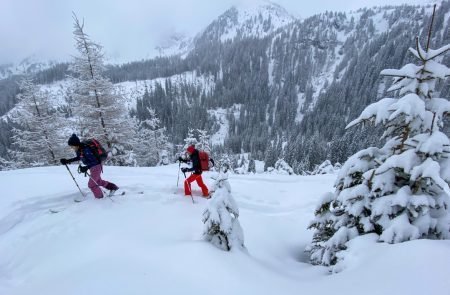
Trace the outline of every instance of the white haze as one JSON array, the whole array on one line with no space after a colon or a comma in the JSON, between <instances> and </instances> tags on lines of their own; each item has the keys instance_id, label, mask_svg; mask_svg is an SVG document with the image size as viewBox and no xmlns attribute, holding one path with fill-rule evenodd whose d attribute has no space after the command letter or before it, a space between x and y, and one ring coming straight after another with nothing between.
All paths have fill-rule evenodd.
<instances>
[{"instance_id":1,"label":"white haze","mask_svg":"<svg viewBox=\"0 0 450 295\"><path fill-rule=\"evenodd\" d=\"M0 39L3 43L0 47L0 64L19 61L26 57L33 55L39 59L68 60L74 52L72 34L72 12L76 13L80 19L85 19L86 31L93 39L104 46L107 56L114 62L137 60L153 56L158 53L154 48L165 41L167 37L175 33L182 33L188 35L194 35L206 26L213 20L233 5L264 2L264 0L224 0L220 1L198 0L175 0L163 1L151 0L147 1L131 0L125 1L111 0L107 1L71 0L64 1L52 0L1 0L0 5ZM303 18L325 11L346 11L378 5L398 5L406 2L410 4L427 4L428 0L355 0L342 2L331 0L318 0L311 2L292 0L272 0L288 10L292 15Z\"/></svg>"}]
</instances>

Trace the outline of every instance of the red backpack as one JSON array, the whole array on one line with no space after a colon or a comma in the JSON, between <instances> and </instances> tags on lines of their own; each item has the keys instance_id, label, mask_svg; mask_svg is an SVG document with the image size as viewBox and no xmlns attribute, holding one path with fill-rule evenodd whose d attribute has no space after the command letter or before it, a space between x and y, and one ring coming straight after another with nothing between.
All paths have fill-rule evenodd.
<instances>
[{"instance_id":1,"label":"red backpack","mask_svg":"<svg viewBox=\"0 0 450 295\"><path fill-rule=\"evenodd\" d=\"M214 166L214 162L213 160L209 158L209 154L207 152L203 151L199 151L199 155L201 170L204 171L209 171L210 169L210 160L212 164L211 168L212 167Z\"/></svg>"},{"instance_id":2,"label":"red backpack","mask_svg":"<svg viewBox=\"0 0 450 295\"><path fill-rule=\"evenodd\" d=\"M106 151L103 147L96 139L92 138L85 141L84 142L91 150L99 162L102 162L106 160L108 156L107 152Z\"/></svg>"}]
</instances>

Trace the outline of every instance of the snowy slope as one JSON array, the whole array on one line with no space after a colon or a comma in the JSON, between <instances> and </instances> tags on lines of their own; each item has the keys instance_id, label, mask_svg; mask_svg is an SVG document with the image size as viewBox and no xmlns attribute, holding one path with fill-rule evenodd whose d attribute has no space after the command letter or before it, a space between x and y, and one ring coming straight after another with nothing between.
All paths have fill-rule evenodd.
<instances>
[{"instance_id":1,"label":"snowy slope","mask_svg":"<svg viewBox=\"0 0 450 295\"><path fill-rule=\"evenodd\" d=\"M126 196L116 196L113 202L107 199L93 200L91 195L85 202L76 204L71 201L79 193L63 166L0 172L0 186L2 190L0 201L0 294L182 294L414 294L450 294L450 288L450 241L435 241L421 240L394 245L376 244L370 241L370 236L353 242L343 272L330 276L325 268L307 264L303 250L313 234L306 229L319 195L331 189L335 176L327 175L307 177L257 174L253 175L232 175L230 179L233 195L240 207L240 222L244 231L247 253L222 251L201 240L202 226L202 211L208 201L199 197L200 191L194 190L196 205L181 194L181 186L177 189L177 164L164 167L143 168L105 167L104 177L115 182L127 191ZM86 178L75 175L81 186L86 191ZM67 208L58 214L49 213L48 208ZM206 183L211 184L210 174L205 175Z\"/></svg>"},{"instance_id":2,"label":"snowy slope","mask_svg":"<svg viewBox=\"0 0 450 295\"><path fill-rule=\"evenodd\" d=\"M174 87L181 87L182 84L194 85L201 88L206 92L211 92L215 84L213 76L197 75L196 71L186 72L168 77L152 79L153 80L141 80L133 82L123 82L115 84L116 89L122 96L127 109L135 109L137 100L138 98L142 98L145 92L145 87L154 88L157 83L164 85L166 80L170 80ZM49 98L53 106L58 107L67 105L66 99L67 93L72 86L70 79L66 79L49 84L44 84L40 86L42 91L49 94ZM1 119L6 120L9 116L17 110L14 108L0 118Z\"/></svg>"}]
</instances>

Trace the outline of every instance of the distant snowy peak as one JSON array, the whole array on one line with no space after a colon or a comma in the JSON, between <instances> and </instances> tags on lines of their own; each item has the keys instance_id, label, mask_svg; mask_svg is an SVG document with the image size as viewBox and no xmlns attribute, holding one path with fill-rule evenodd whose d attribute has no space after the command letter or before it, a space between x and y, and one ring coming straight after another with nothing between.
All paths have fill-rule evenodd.
<instances>
[{"instance_id":1,"label":"distant snowy peak","mask_svg":"<svg viewBox=\"0 0 450 295\"><path fill-rule=\"evenodd\" d=\"M182 54L182 55L186 53L192 49L193 38L181 33L174 33L164 40L157 46L155 48L159 56L166 56Z\"/></svg>"},{"instance_id":2,"label":"distant snowy peak","mask_svg":"<svg viewBox=\"0 0 450 295\"><path fill-rule=\"evenodd\" d=\"M12 63L6 64L0 64L0 79L4 79L14 75L33 74L51 67L57 63L56 61L44 61L40 59L35 56L31 56L26 58L20 62L16 64Z\"/></svg>"},{"instance_id":3,"label":"distant snowy peak","mask_svg":"<svg viewBox=\"0 0 450 295\"><path fill-rule=\"evenodd\" d=\"M206 28L200 37L221 41L232 40L237 37L250 37L263 38L272 33L279 28L284 26L296 20L297 19L279 5L268 1L256 1L251 4L247 4L238 6L233 6L220 16Z\"/></svg>"},{"instance_id":4,"label":"distant snowy peak","mask_svg":"<svg viewBox=\"0 0 450 295\"><path fill-rule=\"evenodd\" d=\"M159 56L182 55L188 54L195 46L197 42L203 42L208 43L212 41L217 41L224 42L228 40L232 40L236 37L244 38L248 37L263 38L272 33L279 28L289 24L297 20L297 19L281 6L272 2L263 0L255 0L255 1L231 7L210 24L194 38L185 35L180 33L174 33L154 48Z\"/></svg>"}]
</instances>

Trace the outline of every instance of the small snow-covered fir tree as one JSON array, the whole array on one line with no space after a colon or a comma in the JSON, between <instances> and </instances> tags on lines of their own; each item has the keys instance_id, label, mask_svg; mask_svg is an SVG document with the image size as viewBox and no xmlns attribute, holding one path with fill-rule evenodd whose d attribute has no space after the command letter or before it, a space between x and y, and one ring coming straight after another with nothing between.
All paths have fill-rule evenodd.
<instances>
[{"instance_id":1,"label":"small snow-covered fir tree","mask_svg":"<svg viewBox=\"0 0 450 295\"><path fill-rule=\"evenodd\" d=\"M276 147L273 146L273 143L269 142L268 145L266 152L266 155L264 159L264 171L272 170L274 169L268 169L271 167L273 168L277 160L279 155L277 152Z\"/></svg>"},{"instance_id":2,"label":"small snow-covered fir tree","mask_svg":"<svg viewBox=\"0 0 450 295\"><path fill-rule=\"evenodd\" d=\"M135 131L136 136L133 143L134 151L136 155L137 165L140 166L154 166L160 164L167 165L169 160L168 157L168 151L169 147L165 133L165 129L160 127L160 121L153 109L148 108L146 109L147 113L146 118L149 118L136 123L137 130Z\"/></svg>"},{"instance_id":3,"label":"small snow-covered fir tree","mask_svg":"<svg viewBox=\"0 0 450 295\"><path fill-rule=\"evenodd\" d=\"M0 156L0 171L8 170L13 169L14 169L18 166L14 162L6 159Z\"/></svg>"},{"instance_id":4,"label":"small snow-covered fir tree","mask_svg":"<svg viewBox=\"0 0 450 295\"><path fill-rule=\"evenodd\" d=\"M226 172L232 170L233 163L233 159L229 154L225 153L219 157L219 161L217 161L216 166L217 164L217 169L220 171Z\"/></svg>"},{"instance_id":5,"label":"small snow-covered fir tree","mask_svg":"<svg viewBox=\"0 0 450 295\"><path fill-rule=\"evenodd\" d=\"M330 160L326 160L321 164L316 166L315 168L311 174L313 175L322 174L331 174L334 172L334 168Z\"/></svg>"},{"instance_id":6,"label":"small snow-covered fir tree","mask_svg":"<svg viewBox=\"0 0 450 295\"><path fill-rule=\"evenodd\" d=\"M80 23L76 16L74 16L74 37L79 55L75 59L70 69L74 74L71 78L73 86L73 106L75 115L79 118L79 133L82 137L87 138L91 137L96 138L110 150L113 156L109 163L120 165L125 165L132 164L133 159L130 159L132 151L132 141L135 129L123 101L123 97L115 90L114 86L108 79L103 76L104 66L102 46L92 41L84 31L84 24Z\"/></svg>"},{"instance_id":7,"label":"small snow-covered fir tree","mask_svg":"<svg viewBox=\"0 0 450 295\"><path fill-rule=\"evenodd\" d=\"M256 167L255 160L252 158L250 158L248 166L248 172L251 173L256 173Z\"/></svg>"},{"instance_id":8,"label":"small snow-covered fir tree","mask_svg":"<svg viewBox=\"0 0 450 295\"><path fill-rule=\"evenodd\" d=\"M12 153L14 160L18 167L35 166L57 164L58 160L62 153L62 147L61 143L62 139L56 131L59 127L58 122L61 122L58 117L55 109L49 104L49 93L43 93L30 77L25 77L20 83L21 93L17 96L19 101L15 110L11 113L12 121L18 126L13 128L13 145L15 149Z\"/></svg>"},{"instance_id":9,"label":"small snow-covered fir tree","mask_svg":"<svg viewBox=\"0 0 450 295\"><path fill-rule=\"evenodd\" d=\"M311 223L309 227L315 229L312 243L307 249L311 254L310 261L314 264L320 264L328 266L336 264L337 260L337 252L346 249L345 243L360 233L369 233L375 230L375 226L370 219L371 214L370 207L371 200L370 193L370 182L373 177L373 173L374 169L377 165L376 159L380 159L382 154L378 148L372 147L361 151L350 157L339 171L335 185L336 189L335 193L327 193L319 201L318 205L315 210L315 218Z\"/></svg>"},{"instance_id":10,"label":"small snow-covered fir tree","mask_svg":"<svg viewBox=\"0 0 450 295\"><path fill-rule=\"evenodd\" d=\"M237 174L246 174L248 173L249 159L248 160L249 154L239 154L241 155L237 155L236 161L237 159L236 167L234 168L234 172Z\"/></svg>"},{"instance_id":11,"label":"small snow-covered fir tree","mask_svg":"<svg viewBox=\"0 0 450 295\"><path fill-rule=\"evenodd\" d=\"M226 173L220 172L216 179L211 191L213 191L212 197L203 213L204 232L203 235L205 239L220 249L227 251L234 249L244 249L244 237L242 228L238 220L239 214L239 210L237 204L231 194L231 188L228 179L228 174Z\"/></svg>"},{"instance_id":12,"label":"small snow-covered fir tree","mask_svg":"<svg viewBox=\"0 0 450 295\"><path fill-rule=\"evenodd\" d=\"M210 136L208 135L206 130L197 129L198 137L198 141L197 146L196 144L197 149L202 150L208 153L209 154L211 153L210 140Z\"/></svg>"},{"instance_id":13,"label":"small snow-covered fir tree","mask_svg":"<svg viewBox=\"0 0 450 295\"><path fill-rule=\"evenodd\" d=\"M396 91L400 97L388 97L368 106L357 119L349 123L347 128L367 121L384 125L386 142L382 148L369 148L359 152L348 159L338 174L335 193L324 196L316 210L316 216L309 227L315 229L313 241L309 248L312 263L326 265L336 264L343 256L338 252L346 248L346 242L359 235L376 233L380 242L397 243L420 238L439 239L450 238L449 208L450 202L450 158L450 139L441 131L444 124L444 117L450 113L450 102L446 99L433 96L436 82L450 76L450 69L438 62L444 53L450 50L450 44L434 51L429 48L431 25L427 45L424 50L416 38L416 49L408 49L419 61L419 65L409 64L398 70L391 69L383 70L380 75L395 77L393 85L388 91Z\"/></svg>"},{"instance_id":14,"label":"small snow-covered fir tree","mask_svg":"<svg viewBox=\"0 0 450 295\"><path fill-rule=\"evenodd\" d=\"M294 166L294 171L296 174L303 175L310 175L311 173L309 170L310 165L309 156L305 156L307 157L303 159L298 163Z\"/></svg>"},{"instance_id":15,"label":"small snow-covered fir tree","mask_svg":"<svg viewBox=\"0 0 450 295\"><path fill-rule=\"evenodd\" d=\"M194 129L189 128L188 131L187 137L184 140L185 143L183 147L183 153L187 148L187 147L192 145L196 146L198 143L198 141L194 134Z\"/></svg>"},{"instance_id":16,"label":"small snow-covered fir tree","mask_svg":"<svg viewBox=\"0 0 450 295\"><path fill-rule=\"evenodd\" d=\"M294 173L293 168L283 159L278 159L274 166L275 171L276 170L278 174L282 174L293 175Z\"/></svg>"}]
</instances>

